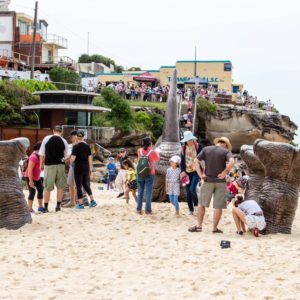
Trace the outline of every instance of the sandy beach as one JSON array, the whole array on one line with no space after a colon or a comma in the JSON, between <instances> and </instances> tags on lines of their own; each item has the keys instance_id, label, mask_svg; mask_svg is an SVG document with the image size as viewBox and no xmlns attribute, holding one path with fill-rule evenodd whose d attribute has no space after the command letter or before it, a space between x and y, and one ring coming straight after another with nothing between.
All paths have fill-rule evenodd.
<instances>
[{"instance_id":1,"label":"sandy beach","mask_svg":"<svg viewBox=\"0 0 300 300\"><path fill-rule=\"evenodd\" d=\"M15 231L0 230L0 284L0 299L154 299L300 299L300 212L298 208L291 236L279 234L254 238L249 232L244 236L237 236L229 208L224 213L220 228L224 230L224 234L211 234L212 209L208 212L205 222L205 227L202 233L188 233L187 228L195 223L196 217L187 215L187 203L181 203L181 217L175 217L173 209L170 204L153 204L154 216L136 215L133 200L127 205L124 200L117 199L115 192L97 190L98 185L93 184L93 190L99 205L95 208L82 211L67 208L58 213L53 212L43 215L33 215L33 223ZM231 249L221 249L219 244L222 239L231 241ZM54 200L49 209L54 211Z\"/></svg>"}]
</instances>

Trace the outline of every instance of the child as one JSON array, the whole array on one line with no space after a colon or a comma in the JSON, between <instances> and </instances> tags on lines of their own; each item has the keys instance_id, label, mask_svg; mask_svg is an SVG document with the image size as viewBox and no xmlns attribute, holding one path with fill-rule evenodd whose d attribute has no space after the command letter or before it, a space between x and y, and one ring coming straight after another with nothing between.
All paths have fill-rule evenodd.
<instances>
[{"instance_id":1,"label":"child","mask_svg":"<svg viewBox=\"0 0 300 300\"><path fill-rule=\"evenodd\" d=\"M129 193L132 192L132 194L136 202L137 202L137 197L136 193L137 187L136 175L136 171L132 162L128 159L123 162L123 166L127 172L127 176L126 181L127 187L125 192L125 196L126 202L127 204L129 201Z\"/></svg>"},{"instance_id":2,"label":"child","mask_svg":"<svg viewBox=\"0 0 300 300\"><path fill-rule=\"evenodd\" d=\"M107 186L107 190L109 190L109 187L112 191L114 189L114 185L117 174L117 168L115 162L114 164L114 159L113 157L109 157L109 162L106 167L108 172L108 181L109 185Z\"/></svg>"},{"instance_id":3,"label":"child","mask_svg":"<svg viewBox=\"0 0 300 300\"><path fill-rule=\"evenodd\" d=\"M169 196L169 199L175 208L176 212L176 215L179 215L179 210L178 197L180 194L180 174L181 172L179 167L181 160L182 159L178 156L172 156L170 160L170 165L172 166L167 169L166 178L166 192Z\"/></svg>"}]
</instances>

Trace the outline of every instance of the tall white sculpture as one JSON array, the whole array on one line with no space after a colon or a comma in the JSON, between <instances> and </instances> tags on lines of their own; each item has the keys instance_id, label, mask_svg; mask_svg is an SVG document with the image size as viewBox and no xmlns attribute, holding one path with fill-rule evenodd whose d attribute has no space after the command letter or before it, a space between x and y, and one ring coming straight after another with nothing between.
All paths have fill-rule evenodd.
<instances>
[{"instance_id":1,"label":"tall white sculpture","mask_svg":"<svg viewBox=\"0 0 300 300\"><path fill-rule=\"evenodd\" d=\"M9 10L8 7L11 1L9 0L0 0L0 11L7 11Z\"/></svg>"}]
</instances>

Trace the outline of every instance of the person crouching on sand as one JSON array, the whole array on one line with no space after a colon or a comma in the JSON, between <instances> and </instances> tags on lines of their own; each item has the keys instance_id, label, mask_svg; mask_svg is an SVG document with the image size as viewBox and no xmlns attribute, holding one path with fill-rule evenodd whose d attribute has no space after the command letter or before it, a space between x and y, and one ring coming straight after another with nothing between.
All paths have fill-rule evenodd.
<instances>
[{"instance_id":1,"label":"person crouching on sand","mask_svg":"<svg viewBox=\"0 0 300 300\"><path fill-rule=\"evenodd\" d=\"M172 156L170 160L170 166L167 170L166 177L166 193L169 197L169 199L172 204L175 208L176 211L176 215L179 215L179 207L178 198L180 194L180 175L181 171L179 167L181 160L182 159L178 156Z\"/></svg>"},{"instance_id":2,"label":"person crouching on sand","mask_svg":"<svg viewBox=\"0 0 300 300\"><path fill-rule=\"evenodd\" d=\"M236 225L237 230L237 234L243 235L245 231L245 224L247 225L253 234L257 237L259 236L259 232L266 228L266 224L262 209L255 200L247 200L243 201L243 195L238 195L234 203L234 206L232 210L232 214Z\"/></svg>"},{"instance_id":3,"label":"person crouching on sand","mask_svg":"<svg viewBox=\"0 0 300 300\"><path fill-rule=\"evenodd\" d=\"M128 159L123 162L123 166L126 171L127 169L126 186L125 195L126 203L130 202L129 201L129 193L132 192L132 194L135 200L136 203L137 201L137 197L136 193L137 189L136 172L135 168L132 162Z\"/></svg>"}]
</instances>

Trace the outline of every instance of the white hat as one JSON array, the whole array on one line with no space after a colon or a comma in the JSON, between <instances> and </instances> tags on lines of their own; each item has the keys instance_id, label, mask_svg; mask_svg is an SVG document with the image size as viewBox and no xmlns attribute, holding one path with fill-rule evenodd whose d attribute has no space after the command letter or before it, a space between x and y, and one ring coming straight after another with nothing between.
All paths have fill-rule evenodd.
<instances>
[{"instance_id":1,"label":"white hat","mask_svg":"<svg viewBox=\"0 0 300 300\"><path fill-rule=\"evenodd\" d=\"M181 160L181 158L179 156L175 155L176 156L172 156L170 159L170 161L174 162L178 164L180 164Z\"/></svg>"},{"instance_id":2,"label":"white hat","mask_svg":"<svg viewBox=\"0 0 300 300\"><path fill-rule=\"evenodd\" d=\"M197 140L197 136L196 138L191 131L186 131L185 130L184 135L183 139L179 142L184 143L190 140Z\"/></svg>"}]
</instances>

